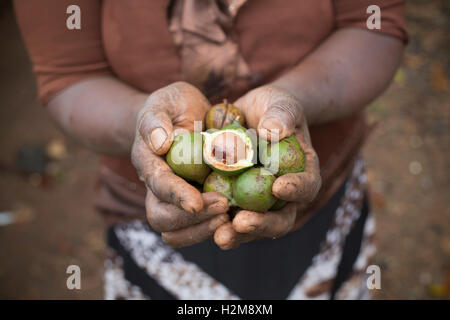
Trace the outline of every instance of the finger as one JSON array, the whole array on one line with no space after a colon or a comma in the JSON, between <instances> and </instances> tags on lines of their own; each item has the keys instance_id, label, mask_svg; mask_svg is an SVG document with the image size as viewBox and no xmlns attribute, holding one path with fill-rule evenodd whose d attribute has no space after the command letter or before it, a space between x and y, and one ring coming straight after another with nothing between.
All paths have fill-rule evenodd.
<instances>
[{"instance_id":1,"label":"finger","mask_svg":"<svg viewBox=\"0 0 450 320\"><path fill-rule=\"evenodd\" d=\"M159 155L167 153L173 141L173 129L172 120L169 115L167 109L171 107L167 104L170 102L165 102L161 99L161 95L158 90L149 97L146 103L146 107L144 107L138 116L138 124L137 126L139 133L149 148L155 153Z\"/></svg>"},{"instance_id":2,"label":"finger","mask_svg":"<svg viewBox=\"0 0 450 320\"><path fill-rule=\"evenodd\" d=\"M195 129L194 121L202 121L207 110L211 107L209 102L200 91L194 86L185 82L176 82L152 93L147 100L145 105L138 117L138 129L139 133L151 150L155 153L159 155L167 153L173 141L174 137L173 131L175 126L181 128L191 131Z\"/></svg>"},{"instance_id":3,"label":"finger","mask_svg":"<svg viewBox=\"0 0 450 320\"><path fill-rule=\"evenodd\" d=\"M242 243L250 242L250 241L254 240L258 237L252 234L239 233L235 231L233 227L232 222L229 222L222 225L215 231L214 236L214 240L217 246L223 250L227 250L237 248Z\"/></svg>"},{"instance_id":4,"label":"finger","mask_svg":"<svg viewBox=\"0 0 450 320\"><path fill-rule=\"evenodd\" d=\"M144 143L142 138L138 136L133 146L132 153L132 161L138 172L140 178L153 193L157 198L165 202L173 204L181 208L190 213L199 213L203 208L203 200L200 192L194 187L181 178L175 175L165 161L160 157L151 152Z\"/></svg>"},{"instance_id":5,"label":"finger","mask_svg":"<svg viewBox=\"0 0 450 320\"><path fill-rule=\"evenodd\" d=\"M213 235L217 228L229 221L229 217L228 214L220 214L206 221L200 223L180 230L168 232L163 232L162 237L163 241L172 246L177 248L192 245L204 241L208 239Z\"/></svg>"},{"instance_id":6,"label":"finger","mask_svg":"<svg viewBox=\"0 0 450 320\"><path fill-rule=\"evenodd\" d=\"M261 213L244 210L237 213L232 222L234 228L237 232L251 234L255 236L262 237L278 238L288 233L294 226L296 218L296 203L290 203L281 210L277 211L270 211L266 213Z\"/></svg>"},{"instance_id":7,"label":"finger","mask_svg":"<svg viewBox=\"0 0 450 320\"><path fill-rule=\"evenodd\" d=\"M293 201L302 203L306 205L314 199L319 191L322 183L321 179L319 161L318 157L309 140L309 134L306 127L299 127L296 137L304 152L305 158L305 169L303 172L295 173L291 173L278 177L275 181L272 187L272 193L278 198L287 201Z\"/></svg>"},{"instance_id":8,"label":"finger","mask_svg":"<svg viewBox=\"0 0 450 320\"><path fill-rule=\"evenodd\" d=\"M262 214L243 210L236 215L232 222L224 224L216 230L214 237L215 242L222 250L227 250L239 247L240 244L252 241L264 237L275 238L280 237L288 233L294 226L296 218L296 208L295 204L288 204L285 208L279 211L270 212ZM269 215L266 217L263 215Z\"/></svg>"},{"instance_id":9,"label":"finger","mask_svg":"<svg viewBox=\"0 0 450 320\"><path fill-rule=\"evenodd\" d=\"M260 136L262 138L269 141L278 141L293 134L295 130L296 125L300 123L301 119L300 102L290 94L279 89L275 89L271 87L267 87L266 90L269 91L270 98L266 104L266 109L259 121L257 129ZM270 94L273 89L277 91L275 94Z\"/></svg>"},{"instance_id":10,"label":"finger","mask_svg":"<svg viewBox=\"0 0 450 320\"><path fill-rule=\"evenodd\" d=\"M187 212L171 204L160 201L153 193L150 189L147 193L146 204L147 219L154 230L158 232L167 232L182 229L204 221L218 215L226 213L229 207L227 198L219 193L213 192L202 194L204 206L203 210L194 215Z\"/></svg>"}]
</instances>

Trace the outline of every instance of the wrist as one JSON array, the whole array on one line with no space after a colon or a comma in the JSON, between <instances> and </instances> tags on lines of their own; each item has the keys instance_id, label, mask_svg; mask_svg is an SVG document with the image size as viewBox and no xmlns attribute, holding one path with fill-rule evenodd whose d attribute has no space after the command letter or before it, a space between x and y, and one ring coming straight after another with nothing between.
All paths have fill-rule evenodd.
<instances>
[{"instance_id":1,"label":"wrist","mask_svg":"<svg viewBox=\"0 0 450 320\"><path fill-rule=\"evenodd\" d=\"M149 94L141 92L135 92L130 94L128 107L129 111L129 117L127 123L127 131L125 135L125 139L121 140L121 144L128 155L130 152L135 138L138 121L139 114L144 107L149 95Z\"/></svg>"}]
</instances>

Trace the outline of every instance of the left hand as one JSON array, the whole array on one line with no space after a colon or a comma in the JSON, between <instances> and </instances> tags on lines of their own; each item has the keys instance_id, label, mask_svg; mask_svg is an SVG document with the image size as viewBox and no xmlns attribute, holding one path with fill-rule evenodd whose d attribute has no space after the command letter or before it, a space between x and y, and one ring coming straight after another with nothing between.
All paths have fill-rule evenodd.
<instances>
[{"instance_id":1,"label":"left hand","mask_svg":"<svg viewBox=\"0 0 450 320\"><path fill-rule=\"evenodd\" d=\"M294 133L305 154L306 166L303 172L286 174L277 178L272 187L272 192L277 198L291 202L279 211L270 211L266 213L261 213L244 210L239 211L231 222L226 223L217 229L214 235L215 242L221 249L229 249L238 247L242 243L251 241L261 238L279 238L292 230L299 214L314 200L321 186L321 178L318 157L312 146L310 136L303 109L298 99L282 89L275 86L267 85L253 90L249 92L234 103L244 114L248 128L253 128L257 130L259 136L270 141L276 132L280 140Z\"/></svg>"},{"instance_id":2,"label":"left hand","mask_svg":"<svg viewBox=\"0 0 450 320\"><path fill-rule=\"evenodd\" d=\"M138 116L135 139L132 150L132 161L141 179L147 187L146 206L147 219L154 231L161 232L163 241L174 247L188 246L210 238L218 227L229 220L228 212L228 200L221 194L213 192L202 193L173 172L163 157L171 147L175 130L182 129L194 131L194 121L201 121L210 107L209 102L197 88L185 82L176 82L153 92L142 107Z\"/></svg>"}]
</instances>

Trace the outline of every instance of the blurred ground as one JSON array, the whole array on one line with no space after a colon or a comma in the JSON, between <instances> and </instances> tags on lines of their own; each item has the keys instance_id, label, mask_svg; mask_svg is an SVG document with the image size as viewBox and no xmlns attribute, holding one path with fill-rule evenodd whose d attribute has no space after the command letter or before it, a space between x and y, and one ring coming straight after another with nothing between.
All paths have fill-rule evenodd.
<instances>
[{"instance_id":1,"label":"blurred ground","mask_svg":"<svg viewBox=\"0 0 450 320\"><path fill-rule=\"evenodd\" d=\"M389 89L368 108L369 119L379 123L363 151L369 167L369 177L372 187L371 196L378 226L377 240L379 251L374 261L382 269L382 289L375 293L375 298L388 299L444 298L450 281L450 37L450 0L416 0L408 2L407 15L411 40L402 66ZM0 53L0 96L2 100L0 117L0 226L6 212L12 212L23 221L0 227L0 299L9 298L35 299L102 298L102 263L104 255L103 230L101 221L92 208L97 157L61 135L35 99L35 87L28 60L10 9L6 6L0 13L0 37L4 44ZM42 174L24 175L15 170L17 152L22 149L22 159L30 154L39 160L46 146L53 159ZM66 287L66 267L72 264L80 265L82 272L82 290L69 291Z\"/></svg>"}]
</instances>

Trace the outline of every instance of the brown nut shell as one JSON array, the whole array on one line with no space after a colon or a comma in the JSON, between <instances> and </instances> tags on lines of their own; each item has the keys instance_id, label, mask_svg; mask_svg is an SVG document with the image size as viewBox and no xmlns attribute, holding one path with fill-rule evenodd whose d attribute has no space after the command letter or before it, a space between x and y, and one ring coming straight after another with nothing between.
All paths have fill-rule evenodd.
<instances>
[{"instance_id":1,"label":"brown nut shell","mask_svg":"<svg viewBox=\"0 0 450 320\"><path fill-rule=\"evenodd\" d=\"M245 120L244 116L238 108L224 100L224 102L220 104L215 105L206 113L205 119L206 129L221 129L226 126L231 124L235 121L239 121L240 125L245 126Z\"/></svg>"}]
</instances>

